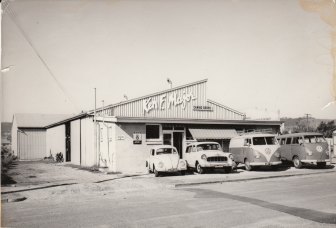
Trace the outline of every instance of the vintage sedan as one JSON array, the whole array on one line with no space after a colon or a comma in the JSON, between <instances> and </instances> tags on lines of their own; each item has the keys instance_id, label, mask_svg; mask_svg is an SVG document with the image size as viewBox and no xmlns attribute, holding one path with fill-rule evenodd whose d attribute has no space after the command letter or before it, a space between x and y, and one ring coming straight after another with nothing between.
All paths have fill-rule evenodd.
<instances>
[{"instance_id":1,"label":"vintage sedan","mask_svg":"<svg viewBox=\"0 0 336 228\"><path fill-rule=\"evenodd\" d=\"M233 159L233 154L224 152L221 147L217 142L196 142L188 145L186 148L184 155L185 159L186 159L188 168L196 169L199 174L205 173L206 169L223 169L226 173L230 173L236 166L236 164Z\"/></svg>"},{"instance_id":2,"label":"vintage sedan","mask_svg":"<svg viewBox=\"0 0 336 228\"><path fill-rule=\"evenodd\" d=\"M157 178L160 174L164 173L179 172L183 175L184 175L187 168L186 160L180 159L177 149L173 146L167 145L159 145L161 146L156 146L151 148L150 150L150 154L148 159L146 162L146 167L148 167L149 173L153 172L155 175Z\"/></svg>"}]
</instances>

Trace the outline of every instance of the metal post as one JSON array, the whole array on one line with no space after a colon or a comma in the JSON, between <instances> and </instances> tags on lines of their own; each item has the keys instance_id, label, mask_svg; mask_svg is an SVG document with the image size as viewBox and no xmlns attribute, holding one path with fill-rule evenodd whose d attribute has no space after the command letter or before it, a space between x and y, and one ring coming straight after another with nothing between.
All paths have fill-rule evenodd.
<instances>
[{"instance_id":1,"label":"metal post","mask_svg":"<svg viewBox=\"0 0 336 228\"><path fill-rule=\"evenodd\" d=\"M104 125L104 115L105 117L104 110L104 100L102 100L102 111L103 123Z\"/></svg>"},{"instance_id":2,"label":"metal post","mask_svg":"<svg viewBox=\"0 0 336 228\"><path fill-rule=\"evenodd\" d=\"M98 161L97 146L97 132L96 117L96 88L94 88L94 149L95 161L96 159L95 163L98 167Z\"/></svg>"}]
</instances>

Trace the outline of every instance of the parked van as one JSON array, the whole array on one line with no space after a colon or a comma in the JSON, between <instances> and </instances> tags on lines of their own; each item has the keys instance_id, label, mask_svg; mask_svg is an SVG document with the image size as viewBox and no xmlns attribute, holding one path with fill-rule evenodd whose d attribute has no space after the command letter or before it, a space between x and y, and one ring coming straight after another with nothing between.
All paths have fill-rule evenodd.
<instances>
[{"instance_id":1,"label":"parked van","mask_svg":"<svg viewBox=\"0 0 336 228\"><path fill-rule=\"evenodd\" d=\"M330 164L328 144L322 134L316 133L309 133L299 133L283 135L278 137L280 145L280 152L282 160L293 161L295 168L301 168L303 164L314 164L321 168L325 167L328 162Z\"/></svg>"},{"instance_id":2,"label":"parked van","mask_svg":"<svg viewBox=\"0 0 336 228\"><path fill-rule=\"evenodd\" d=\"M276 166L281 164L280 155L278 151L279 145L277 141L276 136L272 134L260 134L254 133L256 134L248 134L240 136L235 137L231 139L229 147L229 152L232 153L235 162L238 163L244 164L247 171L253 170L253 167L262 166Z\"/></svg>"}]
</instances>

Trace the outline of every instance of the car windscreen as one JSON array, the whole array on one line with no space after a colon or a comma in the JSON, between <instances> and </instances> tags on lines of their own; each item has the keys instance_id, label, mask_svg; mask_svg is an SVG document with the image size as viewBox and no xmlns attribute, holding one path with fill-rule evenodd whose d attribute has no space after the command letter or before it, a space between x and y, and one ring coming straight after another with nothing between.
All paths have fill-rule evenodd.
<instances>
[{"instance_id":1,"label":"car windscreen","mask_svg":"<svg viewBox=\"0 0 336 228\"><path fill-rule=\"evenodd\" d=\"M274 145L278 143L275 137L265 137L267 145Z\"/></svg>"},{"instance_id":2,"label":"car windscreen","mask_svg":"<svg viewBox=\"0 0 336 228\"><path fill-rule=\"evenodd\" d=\"M277 144L277 141L275 137L269 136L271 137L253 137L253 145L273 145Z\"/></svg>"},{"instance_id":3,"label":"car windscreen","mask_svg":"<svg viewBox=\"0 0 336 228\"><path fill-rule=\"evenodd\" d=\"M220 148L219 144L201 144L197 145L197 151L206 150L221 150L221 146Z\"/></svg>"},{"instance_id":4,"label":"car windscreen","mask_svg":"<svg viewBox=\"0 0 336 228\"><path fill-rule=\"evenodd\" d=\"M171 148L160 148L158 149L157 149L156 153L157 155L166 154L176 154L177 152L175 149Z\"/></svg>"},{"instance_id":5,"label":"car windscreen","mask_svg":"<svg viewBox=\"0 0 336 228\"><path fill-rule=\"evenodd\" d=\"M317 143L326 142L326 141L323 136L317 135L311 135L309 136L304 136L304 142L307 143Z\"/></svg>"}]
</instances>

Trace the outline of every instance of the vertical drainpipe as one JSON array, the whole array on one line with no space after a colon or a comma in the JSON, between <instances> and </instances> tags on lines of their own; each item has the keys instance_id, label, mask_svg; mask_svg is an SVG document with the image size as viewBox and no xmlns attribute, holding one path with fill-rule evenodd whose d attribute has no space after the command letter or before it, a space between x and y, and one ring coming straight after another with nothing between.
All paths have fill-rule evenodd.
<instances>
[{"instance_id":1,"label":"vertical drainpipe","mask_svg":"<svg viewBox=\"0 0 336 228\"><path fill-rule=\"evenodd\" d=\"M80 123L80 128L79 129L80 133L79 131L80 141L79 139L80 143L80 165L81 167L81 162L82 158L81 160L82 151L81 148L82 150L82 145L81 141L82 143L81 136L81 132L82 134L81 129L81 118L79 119Z\"/></svg>"}]
</instances>

